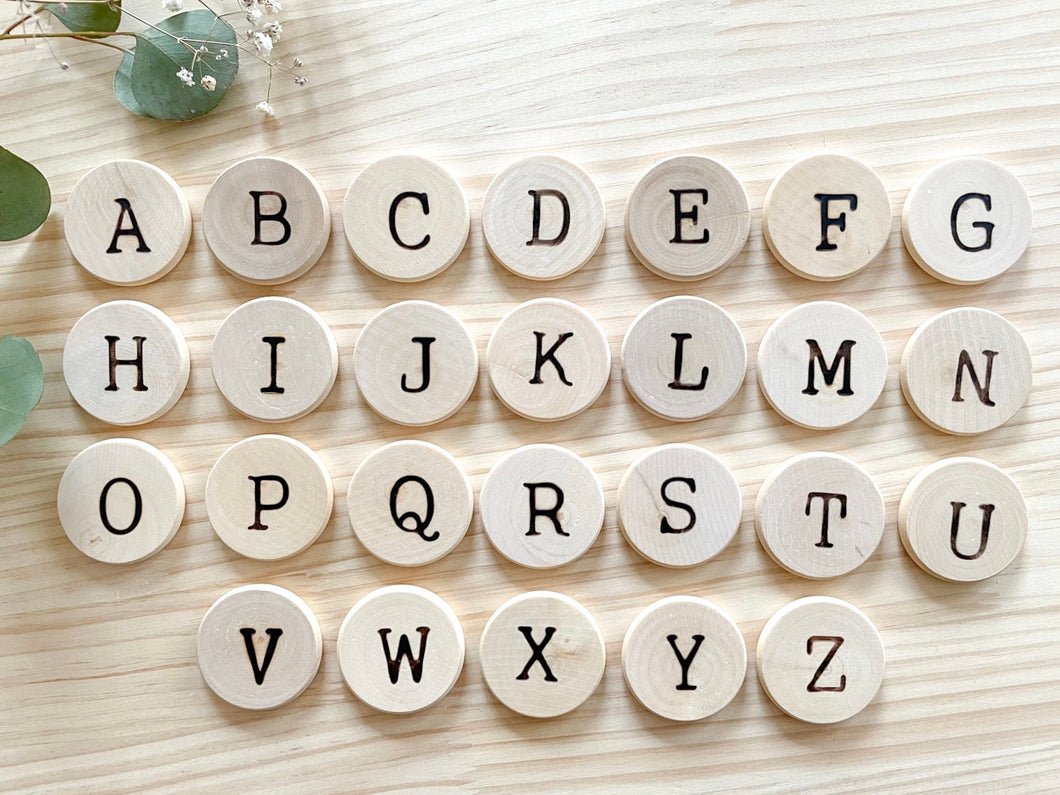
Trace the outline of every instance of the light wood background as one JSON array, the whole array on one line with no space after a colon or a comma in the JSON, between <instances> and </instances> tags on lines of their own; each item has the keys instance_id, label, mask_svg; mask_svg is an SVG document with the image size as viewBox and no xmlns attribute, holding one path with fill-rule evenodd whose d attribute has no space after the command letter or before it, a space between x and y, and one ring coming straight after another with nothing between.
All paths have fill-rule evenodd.
<instances>
[{"instance_id":1,"label":"light wood background","mask_svg":"<svg viewBox=\"0 0 1060 795\"><path fill-rule=\"evenodd\" d=\"M0 247L0 331L28 336L42 354L47 380L43 401L20 435L0 451L0 782L4 789L373 791L410 788L497 791L787 789L1051 788L1060 772L1060 506L1055 458L1060 427L1060 348L1056 342L1060 257L1060 126L1060 6L1045 0L892 0L886 3L772 2L765 0L497 0L285 0L285 52L303 57L312 86L273 85L278 117L263 123L252 107L264 96L265 72L249 61L220 110L199 123L158 123L129 116L109 95L117 53L73 42L55 45L72 69L59 72L43 46L0 47L0 143L39 165L54 187L54 210L42 230L26 241ZM516 303L547 294L575 300L602 321L615 354L629 321L654 299L686 292L720 302L743 327L752 364L740 394L721 414L689 425L663 421L642 410L622 387L617 361L602 399L577 418L549 425L520 419L499 404L483 378L466 408L439 426L409 432L374 415L359 397L350 362L358 332L375 311L398 299L422 297L450 307L466 320L482 352L497 319ZM760 231L760 205L769 183L790 161L824 149L852 153L879 170L897 211L914 179L938 161L961 154L992 157L1015 171L1030 193L1036 217L1031 250L1011 272L981 287L951 287L924 274L902 249L897 219L886 250L868 271L836 284L813 284L788 273L767 252ZM620 640L636 613L658 597L688 593L713 599L735 618L751 651L768 616L792 598L818 593L847 599L871 615L889 654L886 680L875 702L851 721L832 727L805 726L781 714L762 694L750 661L744 689L724 712L695 725L674 725L643 710L626 690L619 665ZM264 563L239 558L215 537L206 519L202 492L210 465L233 441L275 428L239 416L214 387L209 366L210 340L224 316L245 299L270 294L293 296L321 312L340 343L340 381L319 410L280 429L318 450L332 473L337 497L333 519L317 544L288 562ZM376 561L353 539L343 495L356 465L380 444L407 436L438 443L459 458L478 489L489 467L514 446L534 442L564 443L591 461L605 488L608 508L602 538L584 558L554 573L520 569L491 551L478 520L455 553L422 569L403 570ZM917 420L902 399L896 372L902 346L917 325L939 310L969 304L1002 312L1023 331L1034 355L1034 388L1029 403L1008 425L976 438L947 437ZM875 321L887 344L890 366L884 395L867 417L844 429L823 433L796 428L768 408L755 385L753 355L768 324L792 305L826 297L848 302ZM774 564L755 540L751 505L769 469L793 454L816 449L846 453L877 478L888 505L888 529L878 552L857 572L826 584L797 579ZM378 714L355 700L342 681L333 644L344 613L370 589L402 581L433 589L455 607L468 637L468 663L453 693L429 711L405 718ZM398 150L439 159L461 179L474 212L471 242L451 270L423 284L388 284L354 263L342 235L339 206L346 187L365 163ZM296 282L273 288L249 286L227 275L209 254L197 222L207 188L223 168L250 154L284 155L308 169L328 192L333 238L318 266ZM1024 552L1004 574L973 586L943 583L922 572L902 551L894 525L899 495L920 467L954 454L981 455L1008 470L1027 495L1032 525ZM159 283L133 288L107 287L76 266L61 236L64 199L78 176L105 159L144 158L170 172L189 195L197 225L187 257ZM117 569L86 559L67 541L57 521L55 495L61 472L76 453L97 440L128 433L162 448L183 472L189 503L184 525L166 551L146 562ZM755 211L751 240L735 265L705 282L666 282L635 262L622 239L622 207L632 182L659 157L694 151L721 158L745 182ZM61 380L61 352L66 332L87 309L116 297L144 300L171 314L189 339L193 361L188 393L165 418L130 433L95 421L75 405ZM601 688L581 709L542 723L514 715L489 696L477 660L478 640L489 613L515 593L546 586L583 601L604 627L609 663ZM249 714L220 702L202 683L195 661L195 628L209 605L229 588L256 581L292 588L312 605L326 634L323 669L303 697L271 714ZM735 542L717 560L684 572L644 563L624 542L614 520L615 489L625 468L646 448L675 440L703 444L732 466L744 493L744 520ZM513 276L488 258L477 219L490 176L529 153L556 153L581 162L599 184L607 204L608 228L602 249L582 271L555 284L532 283ZM155 19L162 11L146 0L134 7Z\"/></svg>"}]
</instances>

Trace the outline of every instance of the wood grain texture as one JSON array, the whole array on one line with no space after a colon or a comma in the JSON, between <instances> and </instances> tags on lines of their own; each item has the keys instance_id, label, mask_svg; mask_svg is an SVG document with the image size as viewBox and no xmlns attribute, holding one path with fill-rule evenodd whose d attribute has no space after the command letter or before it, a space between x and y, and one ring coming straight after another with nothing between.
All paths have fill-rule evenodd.
<instances>
[{"instance_id":1,"label":"wood grain texture","mask_svg":"<svg viewBox=\"0 0 1060 795\"><path fill-rule=\"evenodd\" d=\"M5 789L198 790L253 787L347 792L422 787L484 791L778 789L1048 788L1060 772L1060 542L1055 450L1060 427L1060 347L1056 342L1056 291L1060 284L1060 128L1060 8L1037 0L899 0L879 5L719 0L576 2L438 0L310 3L290 0L283 45L306 61L309 89L277 82L271 99L281 115L263 123L253 109L264 93L264 72L249 62L220 110L200 122L167 125L127 115L109 93L117 53L74 42L57 48L72 70L59 73L42 45L0 49L4 89L0 142L39 166L53 186L55 209L35 237L0 247L0 314L4 331L25 334L43 354L45 397L19 436L0 450L0 785ZM578 417L547 425L515 417L481 383L467 405L449 420L414 435L448 449L469 472L477 494L488 468L517 445L545 441L567 445L590 463L606 490L605 530L590 552L568 567L544 573L509 564L490 548L478 518L453 554L414 572L380 563L354 541L342 496L319 542L288 561L245 560L220 543L208 525L202 496L209 467L230 443L271 429L228 406L209 374L210 341L226 314L245 300L271 294L291 296L316 308L336 332L340 380L320 408L283 429L321 453L340 496L359 462L380 445L409 435L365 406L348 369L359 330L376 311L397 299L422 298L452 308L468 325L482 354L497 319L519 302L550 294L576 301L600 320L615 353L631 320L654 300L687 292L716 301L741 324L751 362L744 388L720 413L692 424L661 421L628 397L616 365L602 399ZM959 154L989 157L1011 169L1027 187L1036 217L1030 249L1008 273L983 285L957 287L926 275L903 250L897 223L873 267L834 286L791 275L768 254L760 232L761 199L786 164L823 149L850 153L878 171L898 209L912 183L932 165ZM76 407L61 379L61 350L68 329L88 308L118 298L144 300L170 314L188 336L193 361L189 389L170 413L132 434L168 454L183 474L189 501L184 526L160 555L120 570L89 561L68 542L57 521L55 494L64 467L82 448L117 433ZM703 723L674 724L641 708L624 686L618 653L628 625L647 604L668 595L702 595L732 615L752 650L769 615L794 598L819 593L853 602L878 626L888 655L887 677L871 706L834 728L805 726L782 714L760 690L751 661L745 686L729 706ZM972 439L933 431L906 407L897 379L902 347L917 325L941 310L974 304L1006 315L1028 339L1035 369L1030 402L1007 425ZM799 302L840 299L871 316L886 341L889 366L884 395L863 419L831 433L797 428L770 409L755 386L754 354L768 324ZM752 505L761 481L783 459L813 449L850 453L879 483L889 511L886 535L877 553L853 574L813 584L779 569L755 541ZM468 638L468 664L451 694L415 716L384 716L357 702L342 681L334 646L338 628L350 606L375 588L404 581L431 589L454 607ZM357 266L341 233L341 199L354 176L369 162L400 150L431 156L458 176L474 218L470 243L451 269L426 283L396 286ZM272 288L241 283L211 258L199 222L205 193L221 171L251 153L288 158L308 169L328 194L333 235L319 263L299 280ZM922 467L951 455L976 455L1006 469L1027 496L1031 525L1024 552L999 576L978 584L942 583L903 553L895 526L900 493ZM167 170L187 193L196 223L188 255L164 280L136 289L104 285L77 266L62 237L62 206L76 179L102 161L138 157ZM686 151L718 157L745 183L752 205L751 240L732 266L704 282L677 284L647 272L625 246L621 214L631 185L658 159ZM251 582L275 583L302 596L321 620L325 649L321 672L298 700L271 714L250 714L221 702L204 685L195 663L195 630L208 607L228 589ZM602 626L610 662L599 690L579 709L554 721L516 716L488 694L477 659L483 625L494 609L516 593L544 587L584 603ZM685 572L644 562L623 540L615 522L615 492L621 475L642 450L679 440L703 444L731 465L743 492L743 522L734 542L715 560ZM548 153L578 161L597 180L608 210L604 243L585 268L544 286L509 274L488 256L477 219L490 178L519 156Z\"/></svg>"}]
</instances>

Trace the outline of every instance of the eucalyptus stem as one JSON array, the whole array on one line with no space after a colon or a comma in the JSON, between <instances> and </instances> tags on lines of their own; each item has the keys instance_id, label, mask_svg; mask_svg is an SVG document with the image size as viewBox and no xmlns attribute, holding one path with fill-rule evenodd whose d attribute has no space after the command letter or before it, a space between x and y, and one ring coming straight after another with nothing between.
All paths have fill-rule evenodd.
<instances>
[{"instance_id":1,"label":"eucalyptus stem","mask_svg":"<svg viewBox=\"0 0 1060 795\"><path fill-rule=\"evenodd\" d=\"M96 40L114 36L129 36L136 37L136 33L124 31L105 32L91 31L83 32L41 32L30 34L20 34L6 33L0 34L0 41L4 40L54 38L70 38L91 40L95 43L103 43Z\"/></svg>"},{"instance_id":2,"label":"eucalyptus stem","mask_svg":"<svg viewBox=\"0 0 1060 795\"><path fill-rule=\"evenodd\" d=\"M133 51L131 49L99 39L86 38L79 34L72 37L75 38L74 39L107 47L121 51L130 55Z\"/></svg>"},{"instance_id":3,"label":"eucalyptus stem","mask_svg":"<svg viewBox=\"0 0 1060 795\"><path fill-rule=\"evenodd\" d=\"M35 12L27 14L13 22L1 32L0 35L5 35L9 34L17 28L32 19Z\"/></svg>"}]
</instances>

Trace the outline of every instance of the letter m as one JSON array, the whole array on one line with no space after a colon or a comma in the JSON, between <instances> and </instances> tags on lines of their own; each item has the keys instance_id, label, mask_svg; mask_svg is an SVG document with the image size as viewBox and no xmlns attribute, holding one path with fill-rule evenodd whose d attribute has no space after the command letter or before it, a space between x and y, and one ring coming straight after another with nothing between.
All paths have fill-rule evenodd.
<instances>
[{"instance_id":1,"label":"letter m","mask_svg":"<svg viewBox=\"0 0 1060 795\"><path fill-rule=\"evenodd\" d=\"M844 340L840 345L831 365L826 365L824 355L817 340L808 338L806 342L809 347L808 376L807 385L801 394L816 395L819 391L815 385L815 363L820 369L825 385L832 386L841 365L843 369L843 376L842 385L836 394L844 396L849 396L855 394L851 388L851 349L856 344L854 340Z\"/></svg>"}]
</instances>

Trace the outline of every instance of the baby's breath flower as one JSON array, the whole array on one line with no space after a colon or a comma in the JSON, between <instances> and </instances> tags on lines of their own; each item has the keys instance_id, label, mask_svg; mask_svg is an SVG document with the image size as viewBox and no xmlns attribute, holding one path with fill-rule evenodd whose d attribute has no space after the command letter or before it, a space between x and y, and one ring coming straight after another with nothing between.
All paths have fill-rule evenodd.
<instances>
[{"instance_id":1,"label":"baby's breath flower","mask_svg":"<svg viewBox=\"0 0 1060 795\"><path fill-rule=\"evenodd\" d=\"M200 81L201 86L207 91L213 92L216 88L216 79L211 75L204 75Z\"/></svg>"},{"instance_id":2,"label":"baby's breath flower","mask_svg":"<svg viewBox=\"0 0 1060 795\"><path fill-rule=\"evenodd\" d=\"M175 74L185 86L193 86L195 81L192 73L186 68L182 68Z\"/></svg>"},{"instance_id":3,"label":"baby's breath flower","mask_svg":"<svg viewBox=\"0 0 1060 795\"><path fill-rule=\"evenodd\" d=\"M296 76L294 79L295 84L301 87L307 86L308 80L303 76Z\"/></svg>"},{"instance_id":4,"label":"baby's breath flower","mask_svg":"<svg viewBox=\"0 0 1060 795\"><path fill-rule=\"evenodd\" d=\"M303 60L298 57L294 57L292 63L295 68L301 68L303 65Z\"/></svg>"},{"instance_id":5,"label":"baby's breath flower","mask_svg":"<svg viewBox=\"0 0 1060 795\"><path fill-rule=\"evenodd\" d=\"M268 101L262 101L256 106L256 110L260 111L267 116L274 116L275 112L273 107Z\"/></svg>"},{"instance_id":6,"label":"baby's breath flower","mask_svg":"<svg viewBox=\"0 0 1060 795\"><path fill-rule=\"evenodd\" d=\"M68 70L70 67L69 63L64 61L59 62L59 64L60 70Z\"/></svg>"},{"instance_id":7,"label":"baby's breath flower","mask_svg":"<svg viewBox=\"0 0 1060 795\"><path fill-rule=\"evenodd\" d=\"M263 0L263 5L266 13L272 15L273 15L282 11L282 6L280 0Z\"/></svg>"},{"instance_id":8,"label":"baby's breath flower","mask_svg":"<svg viewBox=\"0 0 1060 795\"><path fill-rule=\"evenodd\" d=\"M68 11L68 7L67 3L63 2L59 2L57 5L57 10L61 13L65 13Z\"/></svg>"},{"instance_id":9,"label":"baby's breath flower","mask_svg":"<svg viewBox=\"0 0 1060 795\"><path fill-rule=\"evenodd\" d=\"M161 5L164 10L173 13L183 11L183 0L162 0Z\"/></svg>"},{"instance_id":10,"label":"baby's breath flower","mask_svg":"<svg viewBox=\"0 0 1060 795\"><path fill-rule=\"evenodd\" d=\"M254 32L251 38L259 54L266 56L270 54L273 48L273 39L267 34L263 32Z\"/></svg>"},{"instance_id":11,"label":"baby's breath flower","mask_svg":"<svg viewBox=\"0 0 1060 795\"><path fill-rule=\"evenodd\" d=\"M269 21L262 28L262 32L266 34L272 41L274 43L278 42L281 38L283 30L282 25L278 22Z\"/></svg>"}]
</instances>

